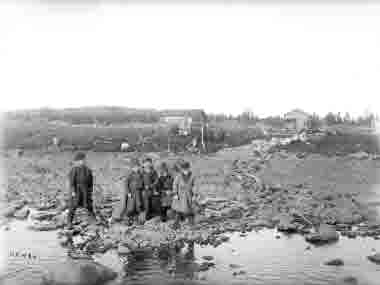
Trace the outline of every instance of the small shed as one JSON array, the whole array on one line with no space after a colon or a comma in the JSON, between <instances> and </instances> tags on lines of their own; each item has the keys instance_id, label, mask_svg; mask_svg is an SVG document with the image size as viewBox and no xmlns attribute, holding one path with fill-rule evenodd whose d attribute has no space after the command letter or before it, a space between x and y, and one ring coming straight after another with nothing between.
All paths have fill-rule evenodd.
<instances>
[{"instance_id":1,"label":"small shed","mask_svg":"<svg viewBox=\"0 0 380 285\"><path fill-rule=\"evenodd\" d=\"M304 111L300 109L295 109L283 115L285 120L286 120L286 127L294 130L298 132L304 129L305 129L309 128L310 124L310 120L311 116L307 113Z\"/></svg>"},{"instance_id":2,"label":"small shed","mask_svg":"<svg viewBox=\"0 0 380 285\"><path fill-rule=\"evenodd\" d=\"M171 125L175 125L179 127L180 132L185 135L187 135L191 133L192 128L196 127L200 127L204 125L207 121L207 117L206 113L202 110L195 109L197 110L165 110L160 112L160 117L161 122Z\"/></svg>"}]
</instances>

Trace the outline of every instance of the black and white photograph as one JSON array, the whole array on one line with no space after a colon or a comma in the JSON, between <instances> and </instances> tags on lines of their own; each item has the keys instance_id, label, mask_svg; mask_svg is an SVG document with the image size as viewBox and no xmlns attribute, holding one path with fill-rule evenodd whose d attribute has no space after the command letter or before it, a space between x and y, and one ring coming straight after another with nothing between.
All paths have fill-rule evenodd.
<instances>
[{"instance_id":1,"label":"black and white photograph","mask_svg":"<svg viewBox=\"0 0 380 285\"><path fill-rule=\"evenodd\" d=\"M380 1L374 0L140 0L0 0L0 205L0 285L380 285L380 99Z\"/></svg>"}]
</instances>

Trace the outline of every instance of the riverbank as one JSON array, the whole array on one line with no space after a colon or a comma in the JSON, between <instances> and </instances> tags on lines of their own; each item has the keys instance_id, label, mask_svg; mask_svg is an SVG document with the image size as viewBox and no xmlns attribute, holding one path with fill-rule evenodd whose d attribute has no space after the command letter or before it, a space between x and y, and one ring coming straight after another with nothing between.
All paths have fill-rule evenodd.
<instances>
[{"instance_id":1,"label":"riverbank","mask_svg":"<svg viewBox=\"0 0 380 285\"><path fill-rule=\"evenodd\" d=\"M274 147L273 143L268 141L257 141L253 144L225 150L209 156L189 156L183 157L191 162L197 180L195 192L199 195L199 212L196 217L196 226L191 228L185 225L179 230L174 231L171 226L172 221L162 223L155 219L148 221L145 225L132 228L121 224L108 228L105 223L86 220L85 213L80 215L73 232L62 231L56 233L62 246L74 245L73 256L77 257L102 253L115 249L122 256L141 250L168 247L181 248L186 244L192 243L198 246L220 247L229 242L229 233L238 232L244 236L264 228L270 228L287 233L298 233L305 242L315 243L335 243L340 244L342 240L367 237L375 241L380 238L380 223L377 210L380 200L375 187L380 184L378 172L380 161L375 157L367 156L359 158L348 154L343 156L327 156L313 153L288 151ZM34 218L32 230L54 230L63 227L65 218L61 203L65 189L65 180L73 153L43 153L31 151L16 157L6 153L5 159L8 181L5 214L9 217L15 216L19 219ZM121 180L128 169L128 154L100 153L89 152L88 156L89 164L95 172L95 202L98 212L106 221L118 201ZM179 157L161 153L150 154L156 162L166 161L170 164ZM214 265L210 262L203 265L205 269L211 269Z\"/></svg>"}]
</instances>

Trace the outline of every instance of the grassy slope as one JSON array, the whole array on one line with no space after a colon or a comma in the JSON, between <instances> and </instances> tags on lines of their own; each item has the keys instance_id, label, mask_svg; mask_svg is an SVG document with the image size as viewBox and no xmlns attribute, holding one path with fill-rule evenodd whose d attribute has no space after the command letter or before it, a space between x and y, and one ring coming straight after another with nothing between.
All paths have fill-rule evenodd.
<instances>
[{"instance_id":1,"label":"grassy slope","mask_svg":"<svg viewBox=\"0 0 380 285\"><path fill-rule=\"evenodd\" d=\"M135 145L139 141L139 137L152 137L153 145L141 151L161 151L167 149L169 127L158 124L138 124L132 123L121 126L103 127L95 127L88 125L77 126L69 125L60 125L52 124L46 121L31 121L7 120L3 127L4 137L4 148L20 148L33 149L42 148L50 145L54 136L56 136L61 139L63 145L72 145L86 149L90 149L93 142L98 138L111 138L115 143L112 150L117 151L121 142L127 139L130 144ZM233 146L249 143L252 139L261 137L262 133L259 129L235 124L218 125L212 126L210 133L217 129L222 129L225 133L225 137L217 137L213 136L209 139L211 151L218 149L222 145L226 144ZM191 142L191 137L176 137L173 141L178 151Z\"/></svg>"}]
</instances>

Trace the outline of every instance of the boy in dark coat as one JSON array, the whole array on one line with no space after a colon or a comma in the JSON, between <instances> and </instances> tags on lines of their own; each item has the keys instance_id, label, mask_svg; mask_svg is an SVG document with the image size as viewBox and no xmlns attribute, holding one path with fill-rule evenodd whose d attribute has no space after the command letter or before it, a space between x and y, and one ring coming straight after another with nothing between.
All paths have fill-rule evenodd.
<instances>
[{"instance_id":1,"label":"boy in dark coat","mask_svg":"<svg viewBox=\"0 0 380 285\"><path fill-rule=\"evenodd\" d=\"M173 181L173 177L169 172L167 165L164 161L160 166L160 175L158 179L157 188L158 191L161 199L161 218L164 223L167 219L167 215L168 211L171 207L172 199Z\"/></svg>"},{"instance_id":2,"label":"boy in dark coat","mask_svg":"<svg viewBox=\"0 0 380 285\"><path fill-rule=\"evenodd\" d=\"M142 194L144 208L145 214L147 219L149 219L153 213L160 212L160 209L157 209L157 205L152 204L152 198L156 202L159 198L159 194L157 191L158 174L153 167L152 159L146 157L143 162L143 180L144 188Z\"/></svg>"},{"instance_id":3,"label":"boy in dark coat","mask_svg":"<svg viewBox=\"0 0 380 285\"><path fill-rule=\"evenodd\" d=\"M69 201L68 227L71 228L76 209L80 207L86 208L90 214L95 218L93 207L93 201L92 197L93 191L93 177L92 170L87 166L85 161L86 157L84 153L80 152L75 155L74 160L74 166L71 170L68 177L69 181L70 194Z\"/></svg>"},{"instance_id":4,"label":"boy in dark coat","mask_svg":"<svg viewBox=\"0 0 380 285\"><path fill-rule=\"evenodd\" d=\"M129 219L137 216L143 209L142 196L143 185L143 181L142 174L140 170L140 164L137 159L133 159L131 163L131 171L125 179L121 196L120 203L119 207L113 213L110 223L116 221L120 221L125 212Z\"/></svg>"}]
</instances>

